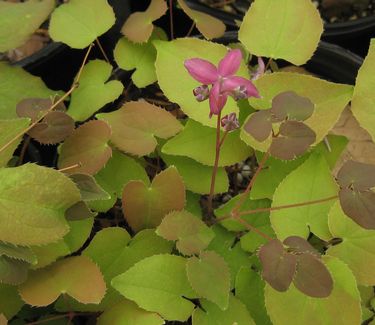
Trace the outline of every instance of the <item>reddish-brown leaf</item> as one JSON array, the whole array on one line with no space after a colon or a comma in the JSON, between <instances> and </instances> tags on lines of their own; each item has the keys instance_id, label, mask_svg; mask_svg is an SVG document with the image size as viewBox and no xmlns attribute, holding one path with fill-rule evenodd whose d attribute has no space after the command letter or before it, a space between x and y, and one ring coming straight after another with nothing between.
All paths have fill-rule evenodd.
<instances>
[{"instance_id":1,"label":"reddish-brown leaf","mask_svg":"<svg viewBox=\"0 0 375 325\"><path fill-rule=\"evenodd\" d=\"M346 188L351 187L358 190L366 190L375 187L375 165L358 162L350 160L346 162L343 166L338 173L337 177L338 183L342 188Z\"/></svg>"},{"instance_id":2,"label":"reddish-brown leaf","mask_svg":"<svg viewBox=\"0 0 375 325\"><path fill-rule=\"evenodd\" d=\"M286 291L289 287L293 279L296 269L297 258L296 255L289 254L285 251L282 243L278 239L273 239L261 247L258 254L262 265L262 275L263 279L269 283L275 290L280 291Z\"/></svg>"},{"instance_id":3,"label":"reddish-brown leaf","mask_svg":"<svg viewBox=\"0 0 375 325\"><path fill-rule=\"evenodd\" d=\"M255 139L260 142L262 142L266 140L270 135L272 130L271 115L270 111L268 110L263 110L253 113L251 116L247 121L244 126L244 130L248 133Z\"/></svg>"},{"instance_id":4,"label":"reddish-brown leaf","mask_svg":"<svg viewBox=\"0 0 375 325\"><path fill-rule=\"evenodd\" d=\"M301 155L307 151L311 144L315 143L316 136L315 132L302 122L296 121L287 121L282 123L280 127L279 134L276 138L274 138L271 145L270 150L271 155L277 158L284 160L290 160L294 159L298 156Z\"/></svg>"},{"instance_id":5,"label":"reddish-brown leaf","mask_svg":"<svg viewBox=\"0 0 375 325\"><path fill-rule=\"evenodd\" d=\"M289 237L288 237L283 241L284 245L288 246L289 247L291 252L300 253L309 253L314 255L318 257L320 257L320 255L312 245L305 239L301 237L297 236L291 236Z\"/></svg>"},{"instance_id":6,"label":"reddish-brown leaf","mask_svg":"<svg viewBox=\"0 0 375 325\"><path fill-rule=\"evenodd\" d=\"M297 261L297 269L296 274L294 278L293 283L297 289L309 296L319 298L323 298L329 296L333 289L333 280L329 272L326 267L320 259L311 254L308 253L299 255Z\"/></svg>"},{"instance_id":7,"label":"reddish-brown leaf","mask_svg":"<svg viewBox=\"0 0 375 325\"><path fill-rule=\"evenodd\" d=\"M69 136L61 146L60 154L58 162L58 166L60 169L70 167L79 164L79 167L68 169L66 173L71 174L80 173L84 173L92 175L98 172L107 162L111 156L113 150L109 147L108 142L111 136L111 130L108 124L104 121L92 120L75 129L71 136Z\"/></svg>"},{"instance_id":8,"label":"reddish-brown leaf","mask_svg":"<svg viewBox=\"0 0 375 325\"><path fill-rule=\"evenodd\" d=\"M39 116L41 112L45 111L50 108L53 104L53 100L50 98L28 98L19 102L16 107L16 112L19 117L26 117L31 118L32 122L36 121ZM65 112L66 108L64 104L62 102L53 110ZM57 99L55 97L55 102Z\"/></svg>"},{"instance_id":9,"label":"reddish-brown leaf","mask_svg":"<svg viewBox=\"0 0 375 325\"><path fill-rule=\"evenodd\" d=\"M126 220L132 229L137 232L146 228L158 227L165 215L173 211L178 211L183 209L185 204L185 187L181 177L174 166L169 168L156 175L149 188L141 181L131 181L126 184L123 190L122 202L124 215Z\"/></svg>"}]
</instances>

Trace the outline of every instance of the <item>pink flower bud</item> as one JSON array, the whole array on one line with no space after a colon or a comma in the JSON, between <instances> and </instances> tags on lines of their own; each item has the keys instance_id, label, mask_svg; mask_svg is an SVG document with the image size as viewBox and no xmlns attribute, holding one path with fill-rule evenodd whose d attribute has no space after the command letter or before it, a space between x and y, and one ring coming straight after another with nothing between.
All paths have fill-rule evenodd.
<instances>
[{"instance_id":1,"label":"pink flower bud","mask_svg":"<svg viewBox=\"0 0 375 325\"><path fill-rule=\"evenodd\" d=\"M228 115L224 116L221 120L221 125L224 129L225 131L229 132L239 128L240 126L239 122L237 118L236 113L231 113Z\"/></svg>"},{"instance_id":2,"label":"pink flower bud","mask_svg":"<svg viewBox=\"0 0 375 325\"><path fill-rule=\"evenodd\" d=\"M197 101L200 102L205 100L208 99L210 93L209 88L207 85L203 85L199 86L194 89L193 88L193 93Z\"/></svg>"}]
</instances>

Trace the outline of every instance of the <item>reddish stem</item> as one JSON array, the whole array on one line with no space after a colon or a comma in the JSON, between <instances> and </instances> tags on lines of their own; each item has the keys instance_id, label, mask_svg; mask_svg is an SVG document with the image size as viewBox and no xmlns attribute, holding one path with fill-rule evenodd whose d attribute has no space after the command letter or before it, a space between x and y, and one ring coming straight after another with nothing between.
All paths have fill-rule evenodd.
<instances>
[{"instance_id":1,"label":"reddish stem","mask_svg":"<svg viewBox=\"0 0 375 325\"><path fill-rule=\"evenodd\" d=\"M174 38L174 32L173 15L173 0L169 0L169 5L170 21L170 35L172 41Z\"/></svg>"}]
</instances>

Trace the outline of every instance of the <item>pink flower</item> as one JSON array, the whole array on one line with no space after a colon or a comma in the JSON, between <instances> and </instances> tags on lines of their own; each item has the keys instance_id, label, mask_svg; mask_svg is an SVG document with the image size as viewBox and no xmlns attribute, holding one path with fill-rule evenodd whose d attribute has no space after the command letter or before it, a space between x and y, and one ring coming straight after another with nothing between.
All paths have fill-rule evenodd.
<instances>
[{"instance_id":1,"label":"pink flower","mask_svg":"<svg viewBox=\"0 0 375 325\"><path fill-rule=\"evenodd\" d=\"M240 66L242 58L242 54L239 49L229 50L223 59L219 63L218 67L217 67L207 60L196 58L186 60L184 64L190 75L196 80L202 83L204 85L198 87L193 91L198 100L206 99L207 96L201 97L201 90L207 86L212 85L211 89L208 94L210 106L210 116L219 114L227 102L228 95L232 96L235 100L251 97L260 97L256 88L250 80L235 75Z\"/></svg>"}]
</instances>

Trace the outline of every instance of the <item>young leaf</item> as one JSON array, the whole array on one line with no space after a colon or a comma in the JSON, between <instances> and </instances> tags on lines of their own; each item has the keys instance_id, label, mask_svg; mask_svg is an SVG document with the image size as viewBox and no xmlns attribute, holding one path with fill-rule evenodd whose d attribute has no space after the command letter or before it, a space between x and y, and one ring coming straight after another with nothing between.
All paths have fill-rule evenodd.
<instances>
[{"instance_id":1,"label":"young leaf","mask_svg":"<svg viewBox=\"0 0 375 325\"><path fill-rule=\"evenodd\" d=\"M113 10L106 0L70 0L70 1L59 6L53 13L50 20L49 33L55 42L62 42L73 48L82 49L86 47L98 37L108 31L115 22L115 16Z\"/></svg>"},{"instance_id":2,"label":"young leaf","mask_svg":"<svg viewBox=\"0 0 375 325\"><path fill-rule=\"evenodd\" d=\"M23 305L24 303L21 299L18 293L17 288L16 286L7 285L3 284L0 283L0 299L1 313L2 313L9 319L10 319L17 314Z\"/></svg>"},{"instance_id":3,"label":"young leaf","mask_svg":"<svg viewBox=\"0 0 375 325\"><path fill-rule=\"evenodd\" d=\"M30 119L26 118L17 118L19 119L0 120L0 147L4 146L10 141L21 131L28 127L30 123ZM15 141L6 149L0 152L0 167L5 167L9 161L12 157L14 152L22 140L22 138L20 138Z\"/></svg>"},{"instance_id":4,"label":"young leaf","mask_svg":"<svg viewBox=\"0 0 375 325\"><path fill-rule=\"evenodd\" d=\"M79 201L65 211L65 216L66 220L71 221L76 221L95 217L97 213L92 212L89 208L86 202L82 201Z\"/></svg>"},{"instance_id":5,"label":"young leaf","mask_svg":"<svg viewBox=\"0 0 375 325\"><path fill-rule=\"evenodd\" d=\"M19 167L12 168L0 169L0 192L2 208L0 214L0 240L6 242L16 245L37 245L46 244L60 239L68 232L69 228L65 220L64 215L65 210L80 200L80 194L74 183L67 177L55 170L31 164L27 164Z\"/></svg>"},{"instance_id":6,"label":"young leaf","mask_svg":"<svg viewBox=\"0 0 375 325\"><path fill-rule=\"evenodd\" d=\"M136 236L131 239L129 235L123 228L115 227L109 227L98 232L87 248L83 251L82 255L89 257L92 261L98 265L102 273L107 286L106 294L100 304L80 304L76 301L72 299L59 299L56 304L56 309L60 311L68 311L72 309L82 311L102 311L122 300L121 296L110 284L112 279L116 276L125 272L136 263L147 257L157 254L166 254L171 253L173 244L156 235L154 231L150 229L139 232Z\"/></svg>"},{"instance_id":7,"label":"young leaf","mask_svg":"<svg viewBox=\"0 0 375 325\"><path fill-rule=\"evenodd\" d=\"M40 1L36 0L28 0L30 1L17 3L2 1L0 3L0 52L5 52L9 50L14 49L24 44L34 31L38 29L47 18L55 6L55 0L44 0ZM23 24L19 24L21 20Z\"/></svg>"},{"instance_id":8,"label":"young leaf","mask_svg":"<svg viewBox=\"0 0 375 325\"><path fill-rule=\"evenodd\" d=\"M185 60L193 58L201 58L210 61L216 65L227 53L227 47L216 43L190 38L182 38L170 42L158 41L153 41L157 50L157 57L155 65L159 84L164 93L170 101L176 102L189 117L205 125L216 127L216 119L209 119L209 106L207 102L197 102L192 92L196 87L200 85L198 81L194 80L189 74L184 66ZM230 96L226 105L222 111L222 117L233 112L238 116L239 110L236 102ZM237 75L248 79L249 77L245 64L242 63Z\"/></svg>"},{"instance_id":9,"label":"young leaf","mask_svg":"<svg viewBox=\"0 0 375 325\"><path fill-rule=\"evenodd\" d=\"M306 152L313 143L315 142L316 136L315 132L313 130L303 123L298 121L287 121L281 124L278 137L273 138L270 148L270 154L275 157L280 159L287 160L292 160Z\"/></svg>"},{"instance_id":10,"label":"young leaf","mask_svg":"<svg viewBox=\"0 0 375 325\"><path fill-rule=\"evenodd\" d=\"M207 251L200 254L199 258L194 256L188 259L186 267L187 276L193 289L199 296L208 300L214 303L222 310L227 310L229 302L230 280L230 270L224 259L216 253L212 251Z\"/></svg>"},{"instance_id":11,"label":"young leaf","mask_svg":"<svg viewBox=\"0 0 375 325\"><path fill-rule=\"evenodd\" d=\"M112 306L105 310L103 314L101 314L97 321L97 325L160 325L165 324L164 320L156 313L149 312L139 308L136 304L129 300L124 299L118 303Z\"/></svg>"},{"instance_id":12,"label":"young leaf","mask_svg":"<svg viewBox=\"0 0 375 325\"><path fill-rule=\"evenodd\" d=\"M275 239L270 241L261 247L258 254L260 260L262 265L262 276L264 280L276 290L281 292L286 291L289 287L292 281L296 271L297 259L296 255L288 254L284 249L282 244L279 240Z\"/></svg>"},{"instance_id":13,"label":"young leaf","mask_svg":"<svg viewBox=\"0 0 375 325\"><path fill-rule=\"evenodd\" d=\"M229 297L229 306L225 311L221 310L218 306L204 299L200 300L203 309L199 308L195 309L192 317L194 325L207 325L211 324L224 325L230 324L245 325L255 325L255 323L251 317L244 304L238 299L231 294Z\"/></svg>"},{"instance_id":14,"label":"young leaf","mask_svg":"<svg viewBox=\"0 0 375 325\"><path fill-rule=\"evenodd\" d=\"M112 130L111 142L118 148L123 151L134 155L141 156L147 155L154 151L157 145L157 141L155 137L166 139L178 133L182 128L181 124L168 112L164 110L146 102L128 102L123 107L116 111L108 113L97 114L98 119L106 121L111 126Z\"/></svg>"},{"instance_id":15,"label":"young leaf","mask_svg":"<svg viewBox=\"0 0 375 325\"><path fill-rule=\"evenodd\" d=\"M351 160L349 160L342 166L337 175L337 181L341 188L350 188L361 191L362 190L369 190L375 186L375 165L358 162Z\"/></svg>"},{"instance_id":16,"label":"young leaf","mask_svg":"<svg viewBox=\"0 0 375 325\"><path fill-rule=\"evenodd\" d=\"M159 18L164 15L168 8L166 4L165 0L151 0L150 4L146 11L133 13L127 20L122 28L121 32L130 40L134 42L139 43L146 42L150 37L152 33L154 28L153 21Z\"/></svg>"},{"instance_id":17,"label":"young leaf","mask_svg":"<svg viewBox=\"0 0 375 325\"><path fill-rule=\"evenodd\" d=\"M24 99L17 103L16 112L19 117L25 117L30 118L32 122L37 121L41 114L46 112L56 101L57 96L52 98L52 96L48 98L28 98ZM60 103L54 110L55 111L65 112L66 110L64 103Z\"/></svg>"},{"instance_id":18,"label":"young leaf","mask_svg":"<svg viewBox=\"0 0 375 325\"><path fill-rule=\"evenodd\" d=\"M351 105L351 110L353 114L363 128L367 130L371 136L373 141L375 141L375 122L374 105L375 99L374 94L372 90L372 85L374 81L374 77L373 72L375 61L375 40L372 38L370 45L369 52L358 73L355 86L352 100Z\"/></svg>"},{"instance_id":19,"label":"young leaf","mask_svg":"<svg viewBox=\"0 0 375 325\"><path fill-rule=\"evenodd\" d=\"M0 105L0 119L11 119L17 117L16 110L16 106L22 99L29 98L46 98L54 95L57 93L48 89L40 78L32 75L25 71L20 67L12 66L4 62L0 62L0 98L2 98Z\"/></svg>"},{"instance_id":20,"label":"young leaf","mask_svg":"<svg viewBox=\"0 0 375 325\"><path fill-rule=\"evenodd\" d=\"M167 142L162 148L162 152L169 155L186 156L195 160L202 164L210 166L214 166L215 148L215 136L216 130L189 119L182 132ZM233 131L228 134L221 148L219 163L219 167L232 165L245 159L251 154L251 148L241 141L239 137L239 131Z\"/></svg>"},{"instance_id":21,"label":"young leaf","mask_svg":"<svg viewBox=\"0 0 375 325\"><path fill-rule=\"evenodd\" d=\"M195 298L198 296L192 290L188 281L185 270L186 265L186 261L183 257L172 255L163 254L161 255L155 255L144 259L136 264L124 273L116 277L112 281L112 286L128 299L133 300L140 307L148 311L156 312L164 318L168 320L186 321L194 310L194 304L185 298Z\"/></svg>"},{"instance_id":22,"label":"young leaf","mask_svg":"<svg viewBox=\"0 0 375 325\"><path fill-rule=\"evenodd\" d=\"M202 35L208 40L221 37L224 33L226 28L225 24L220 20L214 17L203 12L191 9L187 5L184 0L178 0L178 3L181 8L195 23L197 28Z\"/></svg>"},{"instance_id":23,"label":"young leaf","mask_svg":"<svg viewBox=\"0 0 375 325\"><path fill-rule=\"evenodd\" d=\"M98 172L107 162L111 156L112 150L107 143L111 136L111 129L108 124L102 121L92 120L82 125L73 132L60 147L60 155L58 161L58 166L60 169L76 165L80 165L75 168L70 169L65 172L69 174L80 173L86 173L92 175Z\"/></svg>"},{"instance_id":24,"label":"young leaf","mask_svg":"<svg viewBox=\"0 0 375 325\"><path fill-rule=\"evenodd\" d=\"M119 67L125 70L137 69L132 75L132 79L134 83L138 88L142 88L154 83L157 79L155 70L156 50L152 42L157 39L166 40L168 39L164 31L160 28L156 27L147 43L140 44L134 43L124 37L119 40L114 50L114 58Z\"/></svg>"},{"instance_id":25,"label":"young leaf","mask_svg":"<svg viewBox=\"0 0 375 325\"><path fill-rule=\"evenodd\" d=\"M0 242L0 256L6 256L10 258L26 262L30 264L35 264L37 263L37 259L31 249L27 247L15 246L11 244L7 244L2 242Z\"/></svg>"},{"instance_id":26,"label":"young leaf","mask_svg":"<svg viewBox=\"0 0 375 325\"><path fill-rule=\"evenodd\" d=\"M353 87L348 85L338 84L330 82L307 75L287 72L275 72L277 73L267 74L254 82L259 92L263 97L260 99L249 98L250 105L258 110L262 110L270 108L272 99L279 94L286 91L293 91L299 95L310 99L315 105L315 109L313 115L305 121L305 124L311 128L316 134L315 144L320 143L336 123L342 112L349 102L352 96ZM244 130L240 136L251 146L256 149L262 151L266 151L270 145L267 141L260 143L251 138L243 137Z\"/></svg>"},{"instance_id":27,"label":"young leaf","mask_svg":"<svg viewBox=\"0 0 375 325\"><path fill-rule=\"evenodd\" d=\"M289 247L288 251L290 252L298 255L307 253L314 256L318 258L322 257L321 256L317 250L305 239L301 237L297 236L291 236L286 238L283 242L283 244Z\"/></svg>"},{"instance_id":28,"label":"young leaf","mask_svg":"<svg viewBox=\"0 0 375 325\"><path fill-rule=\"evenodd\" d=\"M163 161L167 163L170 167L172 165L176 167L179 173L183 179L187 190L200 194L208 194L210 191L211 179L213 168L208 166L203 165L199 163L192 159L181 156L162 155ZM214 194L223 193L228 191L229 183L228 177L226 172L224 168L218 168L216 176L215 186L214 190Z\"/></svg>"},{"instance_id":29,"label":"young leaf","mask_svg":"<svg viewBox=\"0 0 375 325\"><path fill-rule=\"evenodd\" d=\"M337 195L337 186L334 181L327 163L323 155L319 153L314 153L301 165L287 176L280 184L276 190L273 199L272 206L275 207L290 204L299 203L328 198ZM328 229L327 216L329 210L335 200L329 200L329 201L316 204L272 211L270 217L271 223L278 238L283 239L289 236L294 235L307 238L310 231L322 239L329 240L331 236Z\"/></svg>"},{"instance_id":30,"label":"young leaf","mask_svg":"<svg viewBox=\"0 0 375 325\"><path fill-rule=\"evenodd\" d=\"M29 264L23 261L15 259L0 255L0 283L8 284L13 285L18 285L23 283L27 279L27 275Z\"/></svg>"},{"instance_id":31,"label":"young leaf","mask_svg":"<svg viewBox=\"0 0 375 325\"><path fill-rule=\"evenodd\" d=\"M264 303L264 291L265 283L259 274L250 268L242 268L238 273L236 279L235 286L235 290L236 296L241 302L245 304L251 316L254 320L256 324L268 325L272 325L266 310Z\"/></svg>"},{"instance_id":32,"label":"young leaf","mask_svg":"<svg viewBox=\"0 0 375 325\"><path fill-rule=\"evenodd\" d=\"M95 179L95 178L90 175L86 174L74 174L70 175L70 177L74 182L77 186L80 191L82 200L84 201L88 201L101 200L109 199L109 194L102 189L97 183Z\"/></svg>"},{"instance_id":33,"label":"young leaf","mask_svg":"<svg viewBox=\"0 0 375 325\"><path fill-rule=\"evenodd\" d=\"M56 144L65 140L69 136L71 135L75 127L74 120L68 115L64 112L58 111L54 111L47 114L43 120L32 128L28 133L34 139L43 144Z\"/></svg>"},{"instance_id":34,"label":"young leaf","mask_svg":"<svg viewBox=\"0 0 375 325\"><path fill-rule=\"evenodd\" d=\"M329 228L332 234L333 238L341 238L342 242L329 248L327 252L328 255L337 257L348 265L353 272L359 284L367 286L371 286L375 284L375 275L372 271L375 267L375 248L373 244L375 237L375 231L362 228L344 214L340 206L339 202L336 202L331 209L329 215Z\"/></svg>"},{"instance_id":35,"label":"young leaf","mask_svg":"<svg viewBox=\"0 0 375 325\"><path fill-rule=\"evenodd\" d=\"M131 181L126 184L123 191L122 202L124 215L127 222L134 231L138 231L142 229L157 227L160 223L166 214L172 211L177 211L182 210L185 204L185 188L181 177L175 167L170 167L156 175L149 188L141 181Z\"/></svg>"},{"instance_id":36,"label":"young leaf","mask_svg":"<svg viewBox=\"0 0 375 325\"><path fill-rule=\"evenodd\" d=\"M214 235L213 231L202 221L195 216L188 212L183 210L184 211L173 211L165 216L156 230L156 233L167 240L177 241L176 246L179 251L184 255L189 255L198 254L207 247L211 240L213 239Z\"/></svg>"},{"instance_id":37,"label":"young leaf","mask_svg":"<svg viewBox=\"0 0 375 325\"><path fill-rule=\"evenodd\" d=\"M279 292L266 285L265 292L265 299L267 311L274 325L280 325L289 324L292 318L294 324L340 324L345 325L360 324L361 318L360 296L357 287L355 278L349 268L342 262L336 258L325 256L323 260L327 266L333 278L334 284L333 290L329 297L323 299L310 297L307 296L298 290L292 285L287 292ZM304 312L296 312L296 310Z\"/></svg>"},{"instance_id":38,"label":"young leaf","mask_svg":"<svg viewBox=\"0 0 375 325\"><path fill-rule=\"evenodd\" d=\"M35 271L30 272L27 282L23 283L19 288L20 295L25 302L34 306L46 306L52 303L62 294L66 294L83 303L100 303L106 291L106 286L99 268L88 258L84 256L73 256L57 262L45 268Z\"/></svg>"},{"instance_id":39,"label":"young leaf","mask_svg":"<svg viewBox=\"0 0 375 325\"><path fill-rule=\"evenodd\" d=\"M270 137L272 130L272 116L270 110L261 110L252 114L246 121L243 127L244 131L249 134L257 141L262 142L266 140Z\"/></svg>"},{"instance_id":40,"label":"young leaf","mask_svg":"<svg viewBox=\"0 0 375 325\"><path fill-rule=\"evenodd\" d=\"M86 64L82 72L79 82L79 87L72 93L71 100L68 111L68 114L76 121L83 121L87 119L106 104L112 102L119 97L123 90L123 86L120 81L115 80L107 81L111 74L112 68L111 64L100 60L94 60Z\"/></svg>"},{"instance_id":41,"label":"young leaf","mask_svg":"<svg viewBox=\"0 0 375 325\"><path fill-rule=\"evenodd\" d=\"M239 39L245 46L250 53L260 56L286 60L296 65L301 65L307 62L311 57L317 48L320 37L323 31L323 23L316 7L312 4L310 0L285 0L281 1L255 0L245 16L241 25L239 32Z\"/></svg>"}]
</instances>

